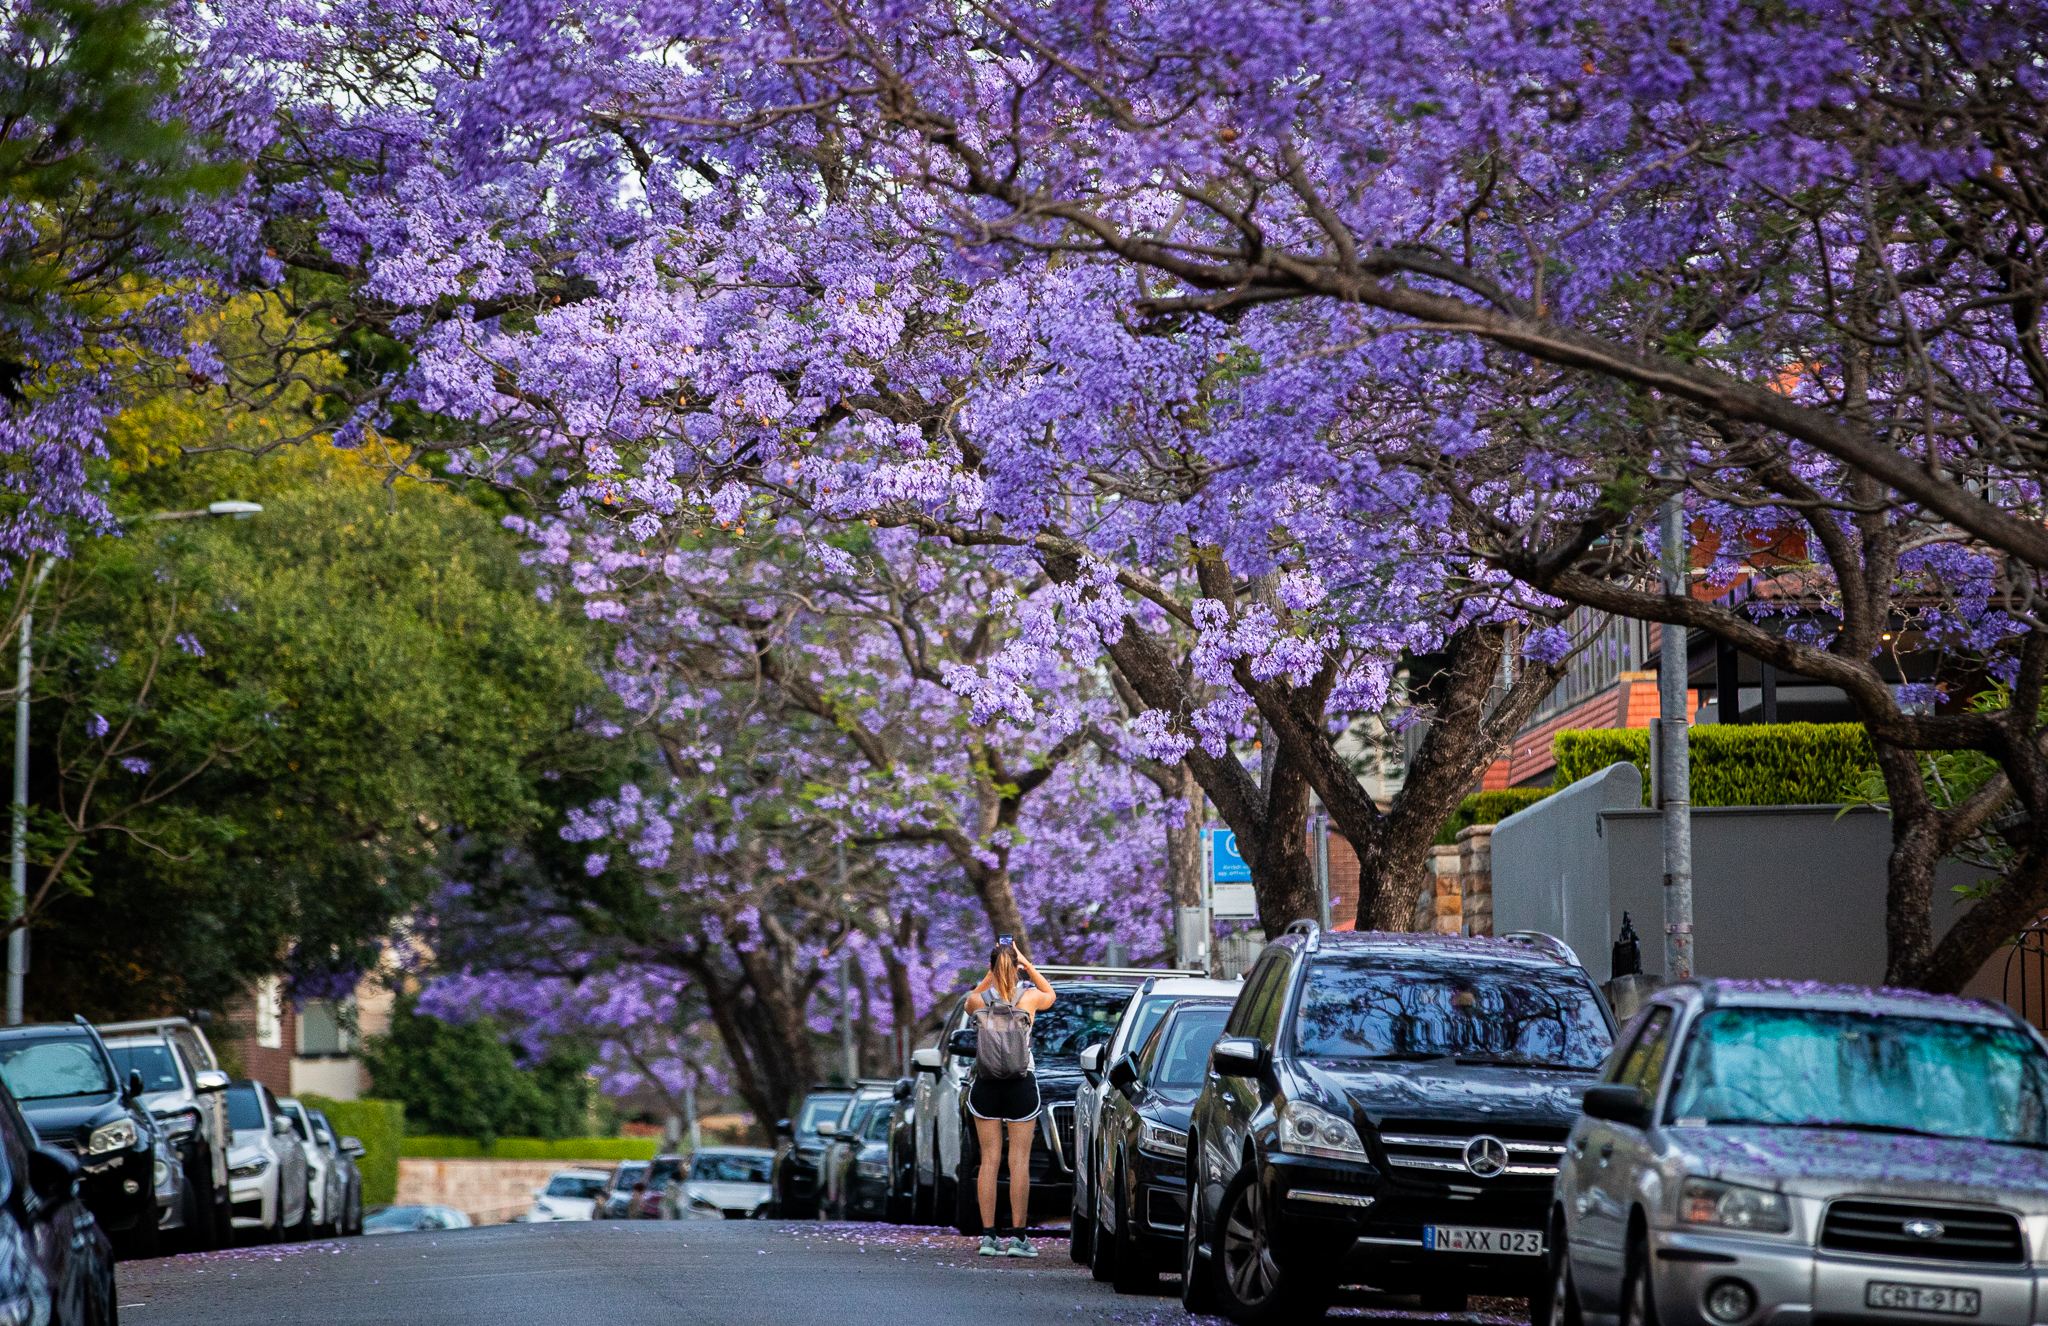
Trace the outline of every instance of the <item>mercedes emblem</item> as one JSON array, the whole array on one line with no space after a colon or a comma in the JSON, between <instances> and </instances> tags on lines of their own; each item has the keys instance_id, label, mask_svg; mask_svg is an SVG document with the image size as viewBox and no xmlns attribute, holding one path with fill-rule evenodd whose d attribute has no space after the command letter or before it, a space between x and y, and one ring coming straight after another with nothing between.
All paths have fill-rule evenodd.
<instances>
[{"instance_id":1,"label":"mercedes emblem","mask_svg":"<svg viewBox=\"0 0 2048 1326\"><path fill-rule=\"evenodd\" d=\"M1903 1222L1902 1227L1904 1232L1918 1239L1931 1241L1941 1239L1945 1234L1945 1226L1939 1221L1923 1218L1916 1218Z\"/></svg>"},{"instance_id":2,"label":"mercedes emblem","mask_svg":"<svg viewBox=\"0 0 2048 1326\"><path fill-rule=\"evenodd\" d=\"M1508 1162L1507 1148L1501 1140L1493 1136L1484 1134L1473 1137L1463 1149L1463 1160L1469 1171L1477 1177L1490 1178L1498 1176L1506 1170Z\"/></svg>"}]
</instances>

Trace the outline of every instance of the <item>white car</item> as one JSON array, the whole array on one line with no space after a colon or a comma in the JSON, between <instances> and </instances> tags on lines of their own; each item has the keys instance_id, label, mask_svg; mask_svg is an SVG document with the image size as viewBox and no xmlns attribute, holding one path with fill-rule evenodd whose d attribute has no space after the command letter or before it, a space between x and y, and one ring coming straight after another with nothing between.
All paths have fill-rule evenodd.
<instances>
[{"instance_id":1,"label":"white car","mask_svg":"<svg viewBox=\"0 0 2048 1326\"><path fill-rule=\"evenodd\" d=\"M296 1098L281 1098L277 1103L284 1116L291 1121L306 1157L308 1173L308 1200L311 1208L307 1218L311 1233L318 1235L335 1234L337 1217L345 1201L345 1181L336 1157L319 1144L309 1111Z\"/></svg>"},{"instance_id":2,"label":"white car","mask_svg":"<svg viewBox=\"0 0 2048 1326\"><path fill-rule=\"evenodd\" d=\"M708 1220L764 1218L772 1195L771 1170L775 1152L766 1149L734 1147L703 1148L693 1154L675 1209L675 1218Z\"/></svg>"},{"instance_id":3,"label":"white car","mask_svg":"<svg viewBox=\"0 0 2048 1326\"><path fill-rule=\"evenodd\" d=\"M229 1168L232 1225L237 1232L246 1231L262 1242L305 1235L311 1212L306 1154L291 1119L283 1113L276 1099L262 1083L243 1080L231 1083L226 1093L232 1140Z\"/></svg>"},{"instance_id":4,"label":"white car","mask_svg":"<svg viewBox=\"0 0 2048 1326\"><path fill-rule=\"evenodd\" d=\"M596 1202L605 1196L610 1177L609 1172L589 1169L565 1169L552 1175L547 1185L533 1190L534 1201L524 1219L529 1223L591 1220Z\"/></svg>"}]
</instances>

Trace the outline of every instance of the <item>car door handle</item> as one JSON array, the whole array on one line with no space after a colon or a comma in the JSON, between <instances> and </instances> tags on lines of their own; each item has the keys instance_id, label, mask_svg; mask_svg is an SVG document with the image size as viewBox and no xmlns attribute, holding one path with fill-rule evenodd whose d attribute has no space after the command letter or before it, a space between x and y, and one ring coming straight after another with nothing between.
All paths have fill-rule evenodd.
<instances>
[{"instance_id":1,"label":"car door handle","mask_svg":"<svg viewBox=\"0 0 2048 1326\"><path fill-rule=\"evenodd\" d=\"M1600 1156L1603 1163L1611 1159L1614 1151L1614 1143L1610 1141L1602 1145L1600 1151Z\"/></svg>"}]
</instances>

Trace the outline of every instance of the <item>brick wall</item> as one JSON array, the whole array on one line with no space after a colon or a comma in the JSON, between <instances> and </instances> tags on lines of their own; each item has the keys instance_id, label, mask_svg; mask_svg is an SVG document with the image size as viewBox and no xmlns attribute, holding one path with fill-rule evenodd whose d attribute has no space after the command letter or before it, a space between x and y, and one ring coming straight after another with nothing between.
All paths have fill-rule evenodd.
<instances>
[{"instance_id":1,"label":"brick wall","mask_svg":"<svg viewBox=\"0 0 2048 1326\"><path fill-rule=\"evenodd\" d=\"M258 1031L257 999L266 987L259 987L228 1005L225 1032L214 1039L228 1040L239 1057L243 1075L262 1082L276 1095L281 1097L293 1095L292 1066L297 1044L296 1012L289 999L277 998L277 1032L275 1045L264 1045Z\"/></svg>"},{"instance_id":2,"label":"brick wall","mask_svg":"<svg viewBox=\"0 0 2048 1326\"><path fill-rule=\"evenodd\" d=\"M400 1158L396 1204L426 1204L447 1206L464 1212L477 1224L505 1223L530 1208L533 1188L544 1186L552 1174L566 1167L610 1171L617 1161L510 1160L488 1159L428 1159Z\"/></svg>"}]
</instances>

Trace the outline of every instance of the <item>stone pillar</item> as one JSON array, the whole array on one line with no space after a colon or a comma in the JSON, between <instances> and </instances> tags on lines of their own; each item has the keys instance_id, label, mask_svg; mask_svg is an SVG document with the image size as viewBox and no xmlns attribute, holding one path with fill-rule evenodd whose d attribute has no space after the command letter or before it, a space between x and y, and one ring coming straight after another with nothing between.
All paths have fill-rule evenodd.
<instances>
[{"instance_id":1,"label":"stone pillar","mask_svg":"<svg viewBox=\"0 0 2048 1326\"><path fill-rule=\"evenodd\" d=\"M1439 922L1441 918L1441 899L1450 897L1453 917L1457 912L1459 859L1459 849L1454 846L1431 846L1423 884L1416 899L1410 928L1415 932L1430 933L1443 932Z\"/></svg>"},{"instance_id":2,"label":"stone pillar","mask_svg":"<svg viewBox=\"0 0 2048 1326\"><path fill-rule=\"evenodd\" d=\"M1494 825L1473 825L1458 833L1458 871L1462 908L1462 933L1477 936L1493 936L1493 922L1491 888L1491 837Z\"/></svg>"}]
</instances>

